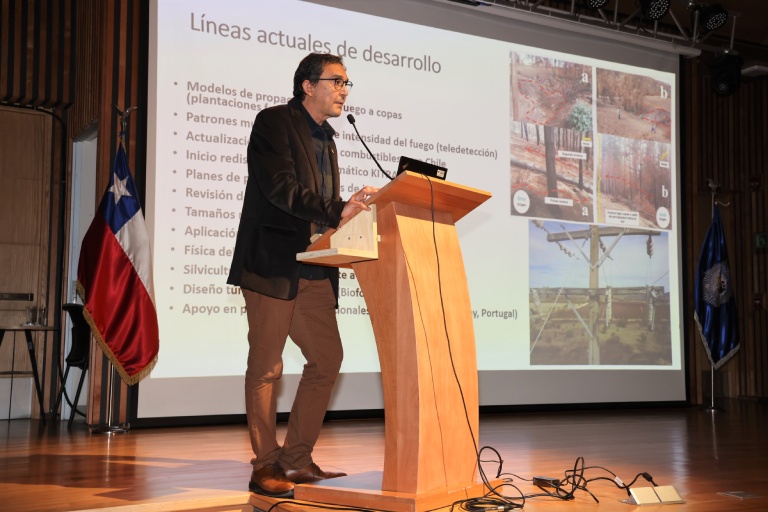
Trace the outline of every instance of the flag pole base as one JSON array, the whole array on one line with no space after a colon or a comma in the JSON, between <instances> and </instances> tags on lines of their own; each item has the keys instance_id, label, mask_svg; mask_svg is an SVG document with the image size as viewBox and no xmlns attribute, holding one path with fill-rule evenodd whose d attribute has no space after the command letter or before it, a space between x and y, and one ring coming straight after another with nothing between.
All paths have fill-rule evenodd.
<instances>
[{"instance_id":1,"label":"flag pole base","mask_svg":"<svg viewBox=\"0 0 768 512\"><path fill-rule=\"evenodd\" d=\"M106 388L108 393L107 398L106 424L95 426L89 428L91 434L103 434L108 436L116 434L122 434L127 433L130 428L130 422L116 423L112 424L116 417L113 413L114 391L114 383L116 379L116 370L113 364L109 361L109 371L107 375L107 379Z\"/></svg>"},{"instance_id":2,"label":"flag pole base","mask_svg":"<svg viewBox=\"0 0 768 512\"><path fill-rule=\"evenodd\" d=\"M91 434L102 434L107 435L122 434L127 433L130 429L130 423L123 423L119 425L100 425L89 429Z\"/></svg>"}]
</instances>

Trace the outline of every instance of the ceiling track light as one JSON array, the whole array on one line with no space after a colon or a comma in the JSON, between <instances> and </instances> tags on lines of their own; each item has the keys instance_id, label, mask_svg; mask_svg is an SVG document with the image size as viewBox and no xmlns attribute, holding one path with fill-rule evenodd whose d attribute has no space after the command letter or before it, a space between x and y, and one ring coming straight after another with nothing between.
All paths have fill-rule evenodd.
<instances>
[{"instance_id":1,"label":"ceiling track light","mask_svg":"<svg viewBox=\"0 0 768 512\"><path fill-rule=\"evenodd\" d=\"M700 6L700 19L699 23L704 31L709 32L719 29L726 24L728 16L728 12L719 4L708 6Z\"/></svg>"},{"instance_id":2,"label":"ceiling track light","mask_svg":"<svg viewBox=\"0 0 768 512\"><path fill-rule=\"evenodd\" d=\"M668 14L670 9L670 0L640 0L641 11L644 17L652 21L656 21L660 20Z\"/></svg>"},{"instance_id":3,"label":"ceiling track light","mask_svg":"<svg viewBox=\"0 0 768 512\"><path fill-rule=\"evenodd\" d=\"M586 8L595 10L603 8L608 2L610 0L583 0L583 3Z\"/></svg>"}]
</instances>

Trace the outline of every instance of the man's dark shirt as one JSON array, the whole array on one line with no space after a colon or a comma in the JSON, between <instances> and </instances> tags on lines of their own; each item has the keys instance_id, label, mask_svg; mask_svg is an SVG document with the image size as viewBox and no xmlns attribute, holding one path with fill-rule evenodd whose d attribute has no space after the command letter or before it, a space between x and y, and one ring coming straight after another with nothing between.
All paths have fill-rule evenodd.
<instances>
[{"instance_id":1,"label":"man's dark shirt","mask_svg":"<svg viewBox=\"0 0 768 512\"><path fill-rule=\"evenodd\" d=\"M318 125L302 105L302 111L303 111L311 133L316 155L318 167L321 173L322 193L324 197L329 198L333 196L333 177L331 171L331 167L329 151L330 142L334 136L335 132L328 124ZM305 279L316 280L324 279L328 277L328 271L327 267L307 264L303 264L300 276ZM325 226L317 225L315 229L314 233L323 233L329 229Z\"/></svg>"}]
</instances>

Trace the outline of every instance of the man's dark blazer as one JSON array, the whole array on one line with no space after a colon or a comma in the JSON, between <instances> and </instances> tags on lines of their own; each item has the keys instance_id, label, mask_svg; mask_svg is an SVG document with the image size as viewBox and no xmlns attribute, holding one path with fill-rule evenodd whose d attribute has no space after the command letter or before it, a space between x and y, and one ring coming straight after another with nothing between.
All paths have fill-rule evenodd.
<instances>
[{"instance_id":1,"label":"man's dark blazer","mask_svg":"<svg viewBox=\"0 0 768 512\"><path fill-rule=\"evenodd\" d=\"M306 114L298 99L294 98L287 104L268 108L258 113L253 126L248 147L248 177L235 249L227 283L283 300L296 297L301 266L296 260L296 253L304 252L317 225L337 227L345 204L340 198L339 171L335 143L331 140L329 148L333 182L333 199L323 198L320 171L318 167L315 149ZM329 269L334 291L338 297L338 269Z\"/></svg>"}]
</instances>

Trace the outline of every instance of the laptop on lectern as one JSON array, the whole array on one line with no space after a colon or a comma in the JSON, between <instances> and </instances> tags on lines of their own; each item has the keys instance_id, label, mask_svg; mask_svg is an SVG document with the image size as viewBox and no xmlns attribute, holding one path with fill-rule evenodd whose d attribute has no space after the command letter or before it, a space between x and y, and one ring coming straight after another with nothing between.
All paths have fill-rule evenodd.
<instances>
[{"instance_id":1,"label":"laptop on lectern","mask_svg":"<svg viewBox=\"0 0 768 512\"><path fill-rule=\"evenodd\" d=\"M397 175L398 175L405 171L408 171L439 179L445 180L447 172L447 168L403 156L401 155L398 166Z\"/></svg>"}]
</instances>

